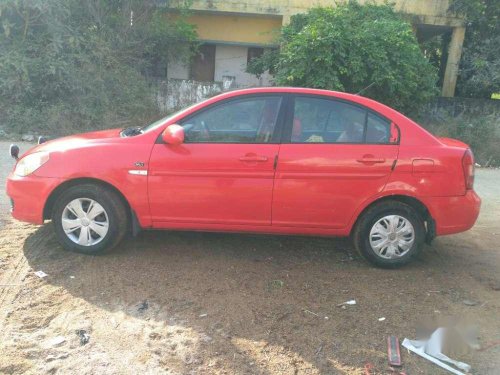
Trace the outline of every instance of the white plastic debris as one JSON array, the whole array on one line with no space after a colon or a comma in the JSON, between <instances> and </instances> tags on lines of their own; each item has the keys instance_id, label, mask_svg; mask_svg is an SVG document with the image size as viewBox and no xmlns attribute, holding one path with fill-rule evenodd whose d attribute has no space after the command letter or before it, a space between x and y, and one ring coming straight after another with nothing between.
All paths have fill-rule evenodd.
<instances>
[{"instance_id":1,"label":"white plastic debris","mask_svg":"<svg viewBox=\"0 0 500 375\"><path fill-rule=\"evenodd\" d=\"M60 345L66 341L65 337L61 336L57 336L55 337L50 339L46 342L46 346L49 347L56 347Z\"/></svg>"},{"instance_id":2,"label":"white plastic debris","mask_svg":"<svg viewBox=\"0 0 500 375\"><path fill-rule=\"evenodd\" d=\"M70 278L73 279L76 277L72 275L71 274Z\"/></svg>"},{"instance_id":3,"label":"white plastic debris","mask_svg":"<svg viewBox=\"0 0 500 375\"><path fill-rule=\"evenodd\" d=\"M46 273L40 270L33 273L40 278L44 278L48 276Z\"/></svg>"},{"instance_id":4,"label":"white plastic debris","mask_svg":"<svg viewBox=\"0 0 500 375\"><path fill-rule=\"evenodd\" d=\"M206 317L209 315L205 313L204 314L200 314L199 317L202 318Z\"/></svg>"},{"instance_id":5,"label":"white plastic debris","mask_svg":"<svg viewBox=\"0 0 500 375\"><path fill-rule=\"evenodd\" d=\"M463 373L443 362L449 363L466 372L470 372L471 366L465 363L451 359L442 353L442 347L444 328L438 328L430 337L427 341L415 340L409 340L405 338L402 343L402 346L452 373L458 375L465 375Z\"/></svg>"},{"instance_id":6,"label":"white plastic debris","mask_svg":"<svg viewBox=\"0 0 500 375\"><path fill-rule=\"evenodd\" d=\"M336 306L340 307L343 307L347 305L356 305L356 300L350 300L348 301L347 301Z\"/></svg>"},{"instance_id":7,"label":"white plastic debris","mask_svg":"<svg viewBox=\"0 0 500 375\"><path fill-rule=\"evenodd\" d=\"M384 321L387 319L384 317L380 317L382 318L378 318L378 321Z\"/></svg>"}]
</instances>

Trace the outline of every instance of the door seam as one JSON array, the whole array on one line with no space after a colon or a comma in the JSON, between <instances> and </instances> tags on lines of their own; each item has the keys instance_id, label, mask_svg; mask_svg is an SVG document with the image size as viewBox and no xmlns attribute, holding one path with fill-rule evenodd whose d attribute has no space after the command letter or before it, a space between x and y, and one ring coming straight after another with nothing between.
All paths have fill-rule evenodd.
<instances>
[{"instance_id":1,"label":"door seam","mask_svg":"<svg viewBox=\"0 0 500 375\"><path fill-rule=\"evenodd\" d=\"M279 162L279 158L281 146L281 144L280 143L277 152L275 156L275 161L276 161L274 170L273 179L272 189L271 200L271 211L270 209L271 215L270 226L273 226L273 216L274 198L275 188L277 171Z\"/></svg>"}]
</instances>

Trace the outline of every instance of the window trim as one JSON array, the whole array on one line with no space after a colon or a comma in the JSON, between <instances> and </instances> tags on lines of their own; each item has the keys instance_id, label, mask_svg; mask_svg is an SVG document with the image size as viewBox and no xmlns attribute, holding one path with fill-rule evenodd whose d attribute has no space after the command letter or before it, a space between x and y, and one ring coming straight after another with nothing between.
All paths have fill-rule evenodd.
<instances>
[{"instance_id":1,"label":"window trim","mask_svg":"<svg viewBox=\"0 0 500 375\"><path fill-rule=\"evenodd\" d=\"M371 145L394 146L399 146L401 141L401 132L399 127L395 122L383 115L368 107L361 104L344 99L326 95L310 94L290 94L288 107L287 108L287 114L281 144L304 144L313 145L317 144L330 145ZM293 124L295 101L298 98L305 98L320 99L345 103L359 108L365 111L365 120L363 134L363 142L325 142L321 143L317 142L292 142L291 138L293 130ZM388 122L390 126L394 125L398 133L398 139L396 143L366 142L366 139L368 116L370 114Z\"/></svg>"},{"instance_id":2,"label":"window trim","mask_svg":"<svg viewBox=\"0 0 500 375\"><path fill-rule=\"evenodd\" d=\"M278 97L281 99L280 106L273 133L270 142L192 142L185 142L182 144L203 144L207 145L214 144L225 145L234 144L238 145L253 144L265 145L272 144L281 144L281 142L284 126L286 112L288 108L288 96L284 93L260 93L258 94L246 94L224 99L204 107L193 113L187 115L176 122L177 124L181 125L193 117L201 114L206 111L211 110L219 106L233 102L233 101L264 98L271 97ZM162 137L162 133L160 133L155 143L160 144L165 144Z\"/></svg>"}]
</instances>

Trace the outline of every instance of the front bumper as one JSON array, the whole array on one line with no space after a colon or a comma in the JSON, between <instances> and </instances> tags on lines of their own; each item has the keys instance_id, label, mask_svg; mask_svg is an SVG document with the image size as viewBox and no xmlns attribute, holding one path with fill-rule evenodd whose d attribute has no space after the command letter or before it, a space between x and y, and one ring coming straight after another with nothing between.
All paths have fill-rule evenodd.
<instances>
[{"instance_id":1,"label":"front bumper","mask_svg":"<svg viewBox=\"0 0 500 375\"><path fill-rule=\"evenodd\" d=\"M12 172L8 177L6 187L7 194L11 200L12 206L11 212L13 217L18 220L36 224L43 224L43 212L46 201L51 193L62 181L57 178L38 177L33 175L22 177L15 175Z\"/></svg>"},{"instance_id":2,"label":"front bumper","mask_svg":"<svg viewBox=\"0 0 500 375\"><path fill-rule=\"evenodd\" d=\"M428 208L436 224L436 232L437 236L457 233L465 231L473 227L479 215L481 203L480 197L472 190L468 190L464 196L444 197L432 197L424 199L424 203Z\"/></svg>"}]
</instances>

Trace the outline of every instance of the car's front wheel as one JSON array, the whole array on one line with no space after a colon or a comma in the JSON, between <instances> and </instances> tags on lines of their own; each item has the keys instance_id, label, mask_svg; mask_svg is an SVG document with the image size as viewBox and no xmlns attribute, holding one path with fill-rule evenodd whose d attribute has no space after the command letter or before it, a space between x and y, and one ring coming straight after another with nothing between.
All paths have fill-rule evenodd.
<instances>
[{"instance_id":1,"label":"car's front wheel","mask_svg":"<svg viewBox=\"0 0 500 375\"><path fill-rule=\"evenodd\" d=\"M58 198L53 210L52 219L55 229L56 236L65 249L88 254L96 254L112 248L120 242L126 233L128 216L126 208L123 202L116 192L98 185L86 184L74 186L64 191Z\"/></svg>"},{"instance_id":2,"label":"car's front wheel","mask_svg":"<svg viewBox=\"0 0 500 375\"><path fill-rule=\"evenodd\" d=\"M354 230L353 237L355 248L369 261L376 266L387 268L394 268L402 266L408 263L418 254L422 247L425 240L425 225L420 215L410 206L400 202L394 201L387 201L375 205L367 210L360 218Z\"/></svg>"}]
</instances>

